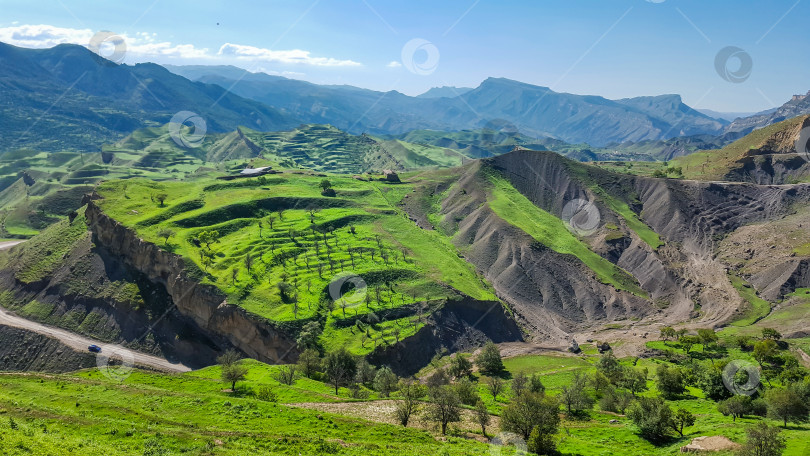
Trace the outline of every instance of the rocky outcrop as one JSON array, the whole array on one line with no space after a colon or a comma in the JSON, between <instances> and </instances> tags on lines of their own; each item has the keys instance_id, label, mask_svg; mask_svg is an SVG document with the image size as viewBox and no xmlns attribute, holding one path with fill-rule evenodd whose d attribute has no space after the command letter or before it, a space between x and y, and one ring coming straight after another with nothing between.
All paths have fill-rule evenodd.
<instances>
[{"instance_id":1,"label":"rocky outcrop","mask_svg":"<svg viewBox=\"0 0 810 456\"><path fill-rule=\"evenodd\" d=\"M267 363L292 362L297 359L299 349L291 337L267 321L248 313L240 307L228 304L225 295L214 286L202 284L188 275L184 259L138 237L135 232L106 215L93 201L89 201L86 210L88 225L95 241L130 266L142 273L152 281L163 285L171 298L173 304L180 313L191 320L215 340L222 340L244 352L247 356Z\"/></svg>"},{"instance_id":2,"label":"rocky outcrop","mask_svg":"<svg viewBox=\"0 0 810 456\"><path fill-rule=\"evenodd\" d=\"M474 350L490 340L496 343L520 341L523 339L520 329L499 301L479 301L468 297L457 300L450 300L438 310L430 315L424 325L416 334L393 345L378 348L368 358L370 362L379 365L386 365L399 375L406 376L413 375L430 362L436 354L445 350L452 352Z\"/></svg>"},{"instance_id":3,"label":"rocky outcrop","mask_svg":"<svg viewBox=\"0 0 810 456\"><path fill-rule=\"evenodd\" d=\"M96 366L95 355L76 351L55 339L23 329L0 325L0 371L30 371L60 373Z\"/></svg>"}]
</instances>

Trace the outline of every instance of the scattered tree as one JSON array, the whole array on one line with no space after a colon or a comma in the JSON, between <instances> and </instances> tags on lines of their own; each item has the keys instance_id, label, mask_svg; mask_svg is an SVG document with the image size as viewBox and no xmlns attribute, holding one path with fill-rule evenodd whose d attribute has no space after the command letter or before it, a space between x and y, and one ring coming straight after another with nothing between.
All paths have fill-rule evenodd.
<instances>
[{"instance_id":1,"label":"scattered tree","mask_svg":"<svg viewBox=\"0 0 810 456\"><path fill-rule=\"evenodd\" d=\"M739 456L781 456L786 447L786 439L780 435L781 430L776 427L773 427L764 422L760 422L746 430L747 438L746 442L739 451Z\"/></svg>"},{"instance_id":2,"label":"scattered tree","mask_svg":"<svg viewBox=\"0 0 810 456\"><path fill-rule=\"evenodd\" d=\"M417 382L408 380L400 382L399 395L401 399L397 404L395 413L399 421L403 426L407 426L410 419L418 410L420 405L420 399L425 396L426 392L425 388Z\"/></svg>"},{"instance_id":3,"label":"scattered tree","mask_svg":"<svg viewBox=\"0 0 810 456\"><path fill-rule=\"evenodd\" d=\"M162 207L165 205L164 203L168 196L166 193L158 193L154 195L154 200L157 200L160 206Z\"/></svg>"},{"instance_id":4,"label":"scattered tree","mask_svg":"<svg viewBox=\"0 0 810 456\"><path fill-rule=\"evenodd\" d=\"M231 391L236 391L236 382L244 380L248 372L248 368L242 364L241 360L229 365L223 365L221 376L226 383L231 383Z\"/></svg>"},{"instance_id":5,"label":"scattered tree","mask_svg":"<svg viewBox=\"0 0 810 456\"><path fill-rule=\"evenodd\" d=\"M465 405L473 406L480 399L477 392L477 385L467 377L464 377L453 386L461 402Z\"/></svg>"},{"instance_id":6,"label":"scattered tree","mask_svg":"<svg viewBox=\"0 0 810 456\"><path fill-rule=\"evenodd\" d=\"M245 256L244 260L244 264L248 273L249 275L251 270L251 269L254 264L254 259L253 255L249 252Z\"/></svg>"},{"instance_id":7,"label":"scattered tree","mask_svg":"<svg viewBox=\"0 0 810 456\"><path fill-rule=\"evenodd\" d=\"M504 368L500 352L496 345L489 341L481 350L478 356L476 357L475 362L481 372L488 375L497 375L501 374Z\"/></svg>"},{"instance_id":8,"label":"scattered tree","mask_svg":"<svg viewBox=\"0 0 810 456\"><path fill-rule=\"evenodd\" d=\"M279 382L286 385L293 385L295 381L297 372L297 366L294 364L290 364L288 365L283 365L279 367L276 377Z\"/></svg>"},{"instance_id":9,"label":"scattered tree","mask_svg":"<svg viewBox=\"0 0 810 456\"><path fill-rule=\"evenodd\" d=\"M174 230L167 228L162 228L157 231L157 236L161 238L164 238L164 245L168 245L168 240L176 234Z\"/></svg>"},{"instance_id":10,"label":"scattered tree","mask_svg":"<svg viewBox=\"0 0 810 456\"><path fill-rule=\"evenodd\" d=\"M754 343L753 356L759 364L761 368L764 368L764 363L775 357L778 352L778 344L770 338Z\"/></svg>"},{"instance_id":11,"label":"scattered tree","mask_svg":"<svg viewBox=\"0 0 810 456\"><path fill-rule=\"evenodd\" d=\"M670 326L665 326L667 327L663 327L660 331L661 338L664 340L668 340L673 339L676 337L676 330Z\"/></svg>"},{"instance_id":12,"label":"scattered tree","mask_svg":"<svg viewBox=\"0 0 810 456\"><path fill-rule=\"evenodd\" d=\"M678 341L684 349L686 354L690 353L691 348L700 343L700 338L696 336L687 335L683 335L678 338Z\"/></svg>"},{"instance_id":13,"label":"scattered tree","mask_svg":"<svg viewBox=\"0 0 810 456\"><path fill-rule=\"evenodd\" d=\"M486 430L486 426L490 423L491 419L489 412L486 407L483 401L479 399L476 403L475 408L475 417L477 422L481 427L482 431L482 435L487 438Z\"/></svg>"},{"instance_id":14,"label":"scattered tree","mask_svg":"<svg viewBox=\"0 0 810 456\"><path fill-rule=\"evenodd\" d=\"M673 429L682 437L685 435L683 431L684 427L694 426L695 421L695 416L690 412L684 409L680 408L675 412L673 417L672 424Z\"/></svg>"},{"instance_id":15,"label":"scattered tree","mask_svg":"<svg viewBox=\"0 0 810 456\"><path fill-rule=\"evenodd\" d=\"M493 377L488 378L486 382L487 387L493 397L493 401L497 401L497 396L502 392L503 388L503 381L498 377Z\"/></svg>"},{"instance_id":16,"label":"scattered tree","mask_svg":"<svg viewBox=\"0 0 810 456\"><path fill-rule=\"evenodd\" d=\"M735 395L730 398L723 401L719 402L717 407L719 412L725 416L731 416L733 421L736 422L736 418L742 417L748 413L751 408L752 399L748 396L742 395Z\"/></svg>"},{"instance_id":17,"label":"scattered tree","mask_svg":"<svg viewBox=\"0 0 810 456\"><path fill-rule=\"evenodd\" d=\"M455 356L450 359L450 363L448 369L448 373L452 376L458 379L464 377L468 377L472 375L473 365L466 356L458 352Z\"/></svg>"},{"instance_id":18,"label":"scattered tree","mask_svg":"<svg viewBox=\"0 0 810 456\"><path fill-rule=\"evenodd\" d=\"M318 341L323 330L319 323L316 321L310 321L304 325L296 341L298 345L308 348L316 348L318 345Z\"/></svg>"},{"instance_id":19,"label":"scattered tree","mask_svg":"<svg viewBox=\"0 0 810 456\"><path fill-rule=\"evenodd\" d=\"M215 243L219 241L219 232L215 230L206 230L199 233L198 238L201 243L205 244L207 249L210 251L211 249L211 244Z\"/></svg>"},{"instance_id":20,"label":"scattered tree","mask_svg":"<svg viewBox=\"0 0 810 456\"><path fill-rule=\"evenodd\" d=\"M461 418L461 405L458 397L454 389L447 385L431 389L430 394L430 402L426 411L426 418L431 421L437 422L440 426L442 434L446 435L447 425L452 422L458 422Z\"/></svg>"},{"instance_id":21,"label":"scattered tree","mask_svg":"<svg viewBox=\"0 0 810 456\"><path fill-rule=\"evenodd\" d=\"M657 368L656 373L658 380L658 389L665 397L670 398L676 397L682 394L686 391L683 375L680 369L676 367L670 368L666 364L662 364Z\"/></svg>"},{"instance_id":22,"label":"scattered tree","mask_svg":"<svg viewBox=\"0 0 810 456\"><path fill-rule=\"evenodd\" d=\"M513 378L511 384L511 388L513 396L518 396L527 390L528 385L529 381L528 376L522 372L518 372Z\"/></svg>"},{"instance_id":23,"label":"scattered tree","mask_svg":"<svg viewBox=\"0 0 810 456\"><path fill-rule=\"evenodd\" d=\"M534 393L527 393L515 398L501 411L501 430L507 432L513 432L521 436L524 440L528 439L534 429L539 428L541 434L545 436L552 436L556 434L560 420L557 401L549 397Z\"/></svg>"},{"instance_id":24,"label":"scattered tree","mask_svg":"<svg viewBox=\"0 0 810 456\"><path fill-rule=\"evenodd\" d=\"M305 377L310 378L314 377L320 367L321 361L318 351L311 348L306 348L299 356L298 363L300 369Z\"/></svg>"},{"instance_id":25,"label":"scattered tree","mask_svg":"<svg viewBox=\"0 0 810 456\"><path fill-rule=\"evenodd\" d=\"M588 380L587 376L580 371L576 371L569 385L563 386L560 399L567 409L568 413L571 414L584 410L589 409L593 406L593 399L585 390Z\"/></svg>"},{"instance_id":26,"label":"scattered tree","mask_svg":"<svg viewBox=\"0 0 810 456\"><path fill-rule=\"evenodd\" d=\"M628 411L627 415L635 424L639 429L642 436L649 440L655 441L664 439L667 435L668 431L673 428L673 418L671 409L661 397L640 397L633 403Z\"/></svg>"},{"instance_id":27,"label":"scattered tree","mask_svg":"<svg viewBox=\"0 0 810 456\"><path fill-rule=\"evenodd\" d=\"M764 339L777 341L775 340L779 340L783 337L782 336L776 329L770 328L763 328L762 331L762 338Z\"/></svg>"},{"instance_id":28,"label":"scattered tree","mask_svg":"<svg viewBox=\"0 0 810 456\"><path fill-rule=\"evenodd\" d=\"M698 329L698 337L700 341L704 347L713 345L718 341L718 337L714 330L710 329Z\"/></svg>"},{"instance_id":29,"label":"scattered tree","mask_svg":"<svg viewBox=\"0 0 810 456\"><path fill-rule=\"evenodd\" d=\"M374 389L380 393L384 397L386 397L397 388L398 378L389 367L385 366L378 370L374 378Z\"/></svg>"},{"instance_id":30,"label":"scattered tree","mask_svg":"<svg viewBox=\"0 0 810 456\"><path fill-rule=\"evenodd\" d=\"M805 403L802 396L797 392L796 388L791 386L787 388L772 389L768 391L765 397L767 405L768 414L771 418L783 421L783 425L786 429L788 422L800 423L808 421L808 404Z\"/></svg>"},{"instance_id":31,"label":"scattered tree","mask_svg":"<svg viewBox=\"0 0 810 456\"><path fill-rule=\"evenodd\" d=\"M347 383L356 376L356 363L354 358L343 347L332 352L328 353L323 363L325 372L335 390L335 395L338 395L339 387Z\"/></svg>"}]
</instances>

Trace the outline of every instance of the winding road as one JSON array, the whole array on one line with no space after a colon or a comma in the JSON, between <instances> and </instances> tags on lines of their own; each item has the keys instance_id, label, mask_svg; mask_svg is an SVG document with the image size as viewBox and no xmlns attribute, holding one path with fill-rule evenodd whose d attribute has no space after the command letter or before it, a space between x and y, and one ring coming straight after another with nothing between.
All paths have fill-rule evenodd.
<instances>
[{"instance_id":1,"label":"winding road","mask_svg":"<svg viewBox=\"0 0 810 456\"><path fill-rule=\"evenodd\" d=\"M22 243L25 240L20 240L18 241L6 241L0 242L0 251L4 250L9 249L14 246Z\"/></svg>"},{"instance_id":2,"label":"winding road","mask_svg":"<svg viewBox=\"0 0 810 456\"><path fill-rule=\"evenodd\" d=\"M19 317L0 307L0 325L18 328L44 335L58 340L68 347L81 352L86 351L90 345L98 345L102 347L102 354L112 354L129 353L134 364L163 371L174 372L188 372L192 369L184 365L172 363L162 358L130 350L120 345L108 344L79 335L63 329L48 326Z\"/></svg>"},{"instance_id":3,"label":"winding road","mask_svg":"<svg viewBox=\"0 0 810 456\"><path fill-rule=\"evenodd\" d=\"M15 315L0 306L0 325L18 328L47 336L58 340L65 345L75 350L82 352L87 351L89 345L98 345L102 347L102 354L128 354L123 358L130 358L136 366L142 366L168 372L187 372L192 370L185 365L172 363L165 359L131 350L120 345L106 344L63 329L47 326ZM25 241L9 241L0 243L0 250L5 250ZM131 354L131 358L127 355Z\"/></svg>"}]
</instances>

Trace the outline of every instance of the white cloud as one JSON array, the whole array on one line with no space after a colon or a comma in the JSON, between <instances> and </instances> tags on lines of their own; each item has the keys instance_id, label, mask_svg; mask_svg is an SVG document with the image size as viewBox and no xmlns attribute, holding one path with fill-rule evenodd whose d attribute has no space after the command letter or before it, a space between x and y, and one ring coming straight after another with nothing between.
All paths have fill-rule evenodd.
<instances>
[{"instance_id":1,"label":"white cloud","mask_svg":"<svg viewBox=\"0 0 810 456\"><path fill-rule=\"evenodd\" d=\"M316 66L336 67L362 66L360 63L349 60L342 60L324 57L315 57L311 56L309 51L297 49L291 50L273 50L251 46L226 43L219 50L218 55L234 57L245 59L253 59L286 64L300 64Z\"/></svg>"},{"instance_id":2,"label":"white cloud","mask_svg":"<svg viewBox=\"0 0 810 456\"><path fill-rule=\"evenodd\" d=\"M65 43L88 44L93 35L93 31L89 29L77 29L63 28L46 25L19 25L10 27L0 28L0 41L17 46L31 48L47 48Z\"/></svg>"},{"instance_id":3,"label":"white cloud","mask_svg":"<svg viewBox=\"0 0 810 456\"><path fill-rule=\"evenodd\" d=\"M0 28L0 41L17 46L29 48L49 48L60 44L69 43L88 46L95 33L89 29L79 29L63 28L41 24L39 25L23 25L11 27ZM128 56L140 60L146 57L164 57L182 59L197 59L211 57L207 48L198 48L190 44L175 44L164 41L157 41L155 33L137 32L133 37L123 33L119 34L126 44Z\"/></svg>"},{"instance_id":4,"label":"white cloud","mask_svg":"<svg viewBox=\"0 0 810 456\"><path fill-rule=\"evenodd\" d=\"M251 46L226 43L213 55L208 48L199 48L191 44L177 44L167 41L159 41L156 33L136 32L132 35L118 33L124 40L127 50L126 61L142 61L152 59L191 59L198 60L205 59L228 58L249 59L286 64L299 64L326 67L345 67L362 66L357 62L325 57L314 57L307 51L298 49L288 50L273 50ZM0 41L17 46L29 48L49 48L60 44L69 43L88 46L95 33L92 29L83 29L63 28L45 24L33 25L26 24L0 28ZM293 77L302 73L283 72Z\"/></svg>"},{"instance_id":5,"label":"white cloud","mask_svg":"<svg viewBox=\"0 0 810 456\"><path fill-rule=\"evenodd\" d=\"M397 68L402 67L402 64L398 61L392 61L386 65L389 68Z\"/></svg>"}]
</instances>

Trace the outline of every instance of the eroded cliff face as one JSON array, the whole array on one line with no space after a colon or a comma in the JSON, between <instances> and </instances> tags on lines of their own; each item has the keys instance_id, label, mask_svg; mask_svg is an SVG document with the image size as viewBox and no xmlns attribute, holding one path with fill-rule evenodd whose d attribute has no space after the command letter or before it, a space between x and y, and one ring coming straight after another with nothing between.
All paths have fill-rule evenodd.
<instances>
[{"instance_id":1,"label":"eroded cliff face","mask_svg":"<svg viewBox=\"0 0 810 456\"><path fill-rule=\"evenodd\" d=\"M569 161L552 152L516 151L466 166L442 202L443 230L455 233L454 240L464 254L492 282L500 297L514 309L516 317L530 334L542 340L561 341L577 334L589 334L611 322L621 322L628 327L649 327L640 331L655 331L655 324L691 323L698 327L721 326L737 318L748 306L731 284L729 273L737 274L752 283L760 294L770 300L778 300L798 286L807 286L809 260L790 251L796 247L767 251L764 245L757 250L763 256L770 255L767 268L752 268L750 262L742 266L733 263L733 258L719 257L720 242L759 223L762 227L756 235L801 208L810 205L810 185L783 186L704 182L619 175ZM538 244L527 234L496 215L487 205L486 185L478 171L481 166L491 167L508 179L517 190L540 208L560 218L567 201L578 198L594 201L602 218L597 232L582 239L592 250L632 275L649 295L649 300L600 283L595 274L574 256L562 255ZM656 248L645 242L609 204L607 197L626 205L665 242ZM791 222L801 228L801 220L810 225L810 216ZM728 247L730 257L737 251ZM746 245L738 240L735 248Z\"/></svg>"},{"instance_id":2,"label":"eroded cliff face","mask_svg":"<svg viewBox=\"0 0 810 456\"><path fill-rule=\"evenodd\" d=\"M190 319L213 339L224 341L242 351L249 357L268 363L293 362L298 358L299 350L295 342L291 337L265 320L249 314L240 307L228 304L225 295L212 285L204 285L187 275L183 257L163 250L153 244L140 239L135 232L107 216L94 202L89 200L86 211L88 225L95 241L124 262L142 273L152 281L163 285L171 298L173 306L184 316Z\"/></svg>"},{"instance_id":3,"label":"eroded cliff face","mask_svg":"<svg viewBox=\"0 0 810 456\"><path fill-rule=\"evenodd\" d=\"M453 240L468 260L474 264L494 286L499 297L509 304L522 327L534 340L551 340L562 346L567 345L575 333L605 323L633 318L640 318L658 311L649 302L628 292L621 292L600 282L594 273L574 256L561 254L539 244L530 236L497 216L486 204L487 196L477 174L479 162L468 167L467 171L450 191L443 202L441 211L448 230L457 229ZM587 197L587 191L575 183L563 170L550 169L547 185L560 185L559 192L573 197ZM527 191L529 199L556 207L560 213L563 206L551 192L538 185ZM532 166L542 170L546 164L530 163L522 166L530 174Z\"/></svg>"},{"instance_id":4,"label":"eroded cliff face","mask_svg":"<svg viewBox=\"0 0 810 456\"><path fill-rule=\"evenodd\" d=\"M479 301L468 297L449 301L428 317L425 325L414 335L390 346L382 346L369 355L369 361L376 364L389 366L397 375L408 376L416 374L422 367L427 365L435 355L444 349L451 353L459 351L473 351L490 340L496 343L523 341L523 335L517 324L499 301Z\"/></svg>"}]
</instances>

